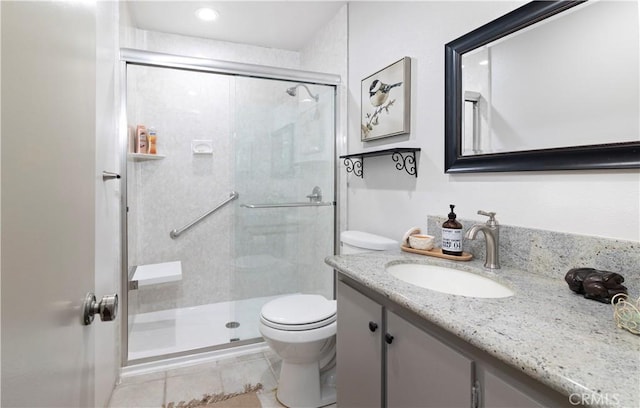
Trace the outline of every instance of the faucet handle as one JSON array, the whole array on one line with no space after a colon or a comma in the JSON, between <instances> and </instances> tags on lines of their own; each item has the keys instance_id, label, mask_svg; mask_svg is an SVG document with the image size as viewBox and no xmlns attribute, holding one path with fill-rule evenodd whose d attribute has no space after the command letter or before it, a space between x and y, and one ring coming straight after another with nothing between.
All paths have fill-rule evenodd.
<instances>
[{"instance_id":1,"label":"faucet handle","mask_svg":"<svg viewBox=\"0 0 640 408\"><path fill-rule=\"evenodd\" d=\"M494 227L499 225L495 217L496 213L494 212L487 212L482 210L478 210L477 214L482 215L490 217L489 218L486 223L486 225Z\"/></svg>"}]
</instances>

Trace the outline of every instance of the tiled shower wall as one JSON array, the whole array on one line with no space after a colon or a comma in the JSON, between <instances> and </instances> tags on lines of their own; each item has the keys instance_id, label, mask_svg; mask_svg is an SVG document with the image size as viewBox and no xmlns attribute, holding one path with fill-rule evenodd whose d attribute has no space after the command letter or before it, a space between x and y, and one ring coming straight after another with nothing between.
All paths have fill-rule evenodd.
<instances>
[{"instance_id":1,"label":"tiled shower wall","mask_svg":"<svg viewBox=\"0 0 640 408\"><path fill-rule=\"evenodd\" d=\"M309 98L304 89L299 88L297 97L288 96L285 91L293 83L247 79L236 81L236 93L239 107L235 137L237 163L236 168L236 185L242 196L239 202L247 204L259 204L308 202L307 197L317 185L322 191L324 202L332 202L334 197L333 158L333 107L334 87L309 85L311 92L318 95L319 101L303 101ZM298 292L317 293L332 297L332 271L323 262L323 258L333 253L333 207L291 207L255 209L240 207L236 213L236 284L234 288L244 294L259 296ZM266 91L261 92L262 100L254 94L258 86ZM266 109L275 102L273 109Z\"/></svg>"},{"instance_id":2,"label":"tiled shower wall","mask_svg":"<svg viewBox=\"0 0 640 408\"><path fill-rule=\"evenodd\" d=\"M142 312L301 291L331 295L331 273L321 260L332 252L332 207L307 208L255 209L240 207L239 203L285 203L305 201L314 186L320 186L329 202L333 200L332 147L333 90L328 86L320 102L305 105L286 93L287 82L240 78L160 68L129 66L131 116L138 123L156 127L158 134L158 153L167 156L160 160L133 162L130 178L129 211L133 226L129 232L130 259L141 265L180 260L184 269L181 281L138 288L136 311ZM241 198L209 217L176 239L171 239L168 232L181 227L227 198L231 190L237 190ZM212 140L214 155L196 155L191 150L192 140ZM316 85L311 92L322 92Z\"/></svg>"},{"instance_id":3,"label":"tiled shower wall","mask_svg":"<svg viewBox=\"0 0 640 408\"><path fill-rule=\"evenodd\" d=\"M136 237L129 250L130 266L179 259L183 262L183 278L181 282L151 286L130 292L129 307L131 314L223 300L296 291L320 293L332 298L332 271L322 262L325 256L333 253L333 210L329 207L248 212L238 204L249 203L250 199L300 201L317 185L321 159L334 157L332 140L315 152L317 135L308 138L308 127L302 123L335 116L321 111L334 108L326 103L333 95L322 96L318 106L309 107L285 94L282 84L266 96L285 106L280 112L266 117L269 128L256 129L246 138L243 147L236 134L261 114L250 109L256 95L229 82L215 84L218 93L200 110L207 112L204 119L213 125L207 130L194 129L195 123L203 120L193 120L195 98L190 94L171 96L169 101L151 100L137 110L152 110L166 103L167 113L135 121L158 127L159 153L167 154L167 158L158 162L129 162L129 190L129 236ZM346 77L346 28L347 6L299 52L272 49L133 29L128 46L152 51L337 74ZM269 152L279 133L286 136L288 123L293 123L296 160L292 167L300 182L294 185L283 175L266 183L250 178L242 181L242 167L249 162L258 167L264 163L246 156L246 144L256 154ZM179 227L224 198L232 188L241 193L239 199L175 241L168 237L169 230ZM190 156L185 152L194 138L214 139L214 155L207 157ZM346 94L342 83L338 88L339 111L337 115L338 141L343 140L346 117ZM272 233L259 230L264 221L276 221L280 231L291 230L281 239L274 239ZM195 177L190 182L171 171L157 171L161 167L172 167L172 161L179 161L175 171L191 171ZM239 112L226 105L210 105L233 95L237 107L248 101ZM143 80L153 96L164 84L164 80L157 82L150 77ZM277 183L286 186L287 196L269 195ZM333 185L320 185L327 200L334 198ZM323 122L320 127L322 135L333 132L333 125ZM169 199L154 199L151 193L169 192ZM143 215L153 208L159 210L153 221ZM169 141L181 150L175 155L167 151ZM149 197L136 203L131 198L146 193ZM184 261L192 255L200 260ZM236 145L239 151L224 150ZM322 91L316 87L311 87L314 94ZM130 98L129 105L141 103ZM292 267L293 261L300 262L298 267ZM236 163L225 162L235 157ZM263 175L273 170L264 168ZM234 120L239 129L232 129ZM296 225L291 220L300 218ZM272 171L284 171L284 167Z\"/></svg>"},{"instance_id":4,"label":"tiled shower wall","mask_svg":"<svg viewBox=\"0 0 640 408\"><path fill-rule=\"evenodd\" d=\"M129 231L128 237L130 266L180 260L182 264L183 276L181 281L142 287L130 297L130 301L141 312L210 303L213 299L227 300L230 292L228 271L231 254L231 243L229 238L233 233L233 206L227 206L175 240L170 238L169 232L182 226L209 210L228 196L233 184L231 172L232 167L230 97L230 77L178 70L136 66L128 66L128 98L130 125L141 124L156 128L158 133L158 153L167 157L161 160L130 162L128 175ZM214 155L194 155L191 148L192 140L212 140ZM132 301L137 294L137 302Z\"/></svg>"},{"instance_id":5,"label":"tiled shower wall","mask_svg":"<svg viewBox=\"0 0 640 408\"><path fill-rule=\"evenodd\" d=\"M299 97L292 97L285 92L290 82L242 78L149 67L129 66L128 81L130 85L128 100L130 126L140 123L158 130L158 153L167 158L151 161L129 161L129 265L137 265L181 260L183 271L182 281L143 287L130 293L130 311L137 313L254 297L296 292L317 293L332 297L332 271L323 262L323 258L333 253L333 207L266 209L248 209L238 204L293 202L305 201L315 185L322 189L325 202L334 200L334 88L327 86L309 85L311 92L320 96L319 102L303 102L307 92L299 88ZM184 225L226 198L233 189L241 197L173 241L168 232ZM213 140L214 155L193 155L190 142L200 139Z\"/></svg>"}]
</instances>

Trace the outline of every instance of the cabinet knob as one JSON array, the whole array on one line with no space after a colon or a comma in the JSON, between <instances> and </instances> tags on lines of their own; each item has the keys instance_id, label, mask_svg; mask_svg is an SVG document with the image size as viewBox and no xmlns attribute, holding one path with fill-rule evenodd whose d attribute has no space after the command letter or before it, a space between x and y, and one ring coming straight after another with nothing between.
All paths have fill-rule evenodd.
<instances>
[{"instance_id":1,"label":"cabinet knob","mask_svg":"<svg viewBox=\"0 0 640 408\"><path fill-rule=\"evenodd\" d=\"M378 324L372 321L371 320L368 324L369 329L371 332L375 332L377 330L378 326Z\"/></svg>"},{"instance_id":2,"label":"cabinet knob","mask_svg":"<svg viewBox=\"0 0 640 408\"><path fill-rule=\"evenodd\" d=\"M393 336L388 333L386 334L385 335L385 340L387 344L391 344L393 342L394 338L394 336Z\"/></svg>"}]
</instances>

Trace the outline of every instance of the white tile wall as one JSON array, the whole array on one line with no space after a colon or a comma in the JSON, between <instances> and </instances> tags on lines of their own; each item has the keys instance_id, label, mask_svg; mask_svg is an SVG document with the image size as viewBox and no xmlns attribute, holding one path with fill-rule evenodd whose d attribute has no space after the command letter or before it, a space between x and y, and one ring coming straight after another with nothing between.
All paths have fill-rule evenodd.
<instances>
[{"instance_id":1,"label":"white tile wall","mask_svg":"<svg viewBox=\"0 0 640 408\"><path fill-rule=\"evenodd\" d=\"M231 256L231 246L233 206L227 206L175 240L170 238L169 232L190 222L228 197L232 189L231 172L233 155L231 151L229 93L231 77L186 71L129 65L128 71L130 88L137 101L131 124L141 124L156 128L158 137L158 153L167 156L162 160L134 162L129 178L134 186L128 198L132 229L129 235L130 258L138 264L145 264L181 260L183 267L183 278L180 282L163 284L148 288L140 288L138 292L139 312L230 300L229 260ZM191 150L191 141L197 139L212 139L214 155L194 155Z\"/></svg>"},{"instance_id":2,"label":"white tile wall","mask_svg":"<svg viewBox=\"0 0 640 408\"><path fill-rule=\"evenodd\" d=\"M166 156L165 160L130 163L129 168L130 263L141 264L181 260L183 264L183 281L138 289L130 298L130 309L138 313L224 301L294 292L310 292L332 297L332 272L323 262L324 257L333 254L332 207L273 210L250 210L238 207L240 203L306 201L314 186L320 186L327 201L334 200L333 164L334 92L332 87L310 86L312 93L321 95L318 103L299 102L306 91L299 89L300 97L291 97L284 91L294 83L248 78L242 78L139 66L129 66L129 115L132 128L138 123L156 127L158 134L158 153ZM202 40L149 32L137 32L139 41L152 50L171 52L174 45L183 44L186 50L202 49L204 53L196 56L221 57L219 43L211 42L205 47ZM207 219L174 241L169 236L169 231L182 226L209 209L226 197L231 189L240 192L240 199ZM213 139L213 155L194 156L189 149L193 139ZM285 51L279 59L270 54L270 61L283 67L299 64ZM282 155L283 143L292 145L291 156L284 156L285 162L274 162L272 155ZM240 46L232 57L238 59Z\"/></svg>"}]
</instances>

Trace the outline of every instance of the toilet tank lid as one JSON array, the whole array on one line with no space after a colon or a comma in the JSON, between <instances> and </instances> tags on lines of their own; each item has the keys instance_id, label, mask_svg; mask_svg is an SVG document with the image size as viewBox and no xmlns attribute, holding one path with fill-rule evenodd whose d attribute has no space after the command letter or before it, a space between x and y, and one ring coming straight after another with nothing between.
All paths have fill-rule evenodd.
<instances>
[{"instance_id":1,"label":"toilet tank lid","mask_svg":"<svg viewBox=\"0 0 640 408\"><path fill-rule=\"evenodd\" d=\"M360 231L343 231L341 234L341 242L357 247L365 249L378 250L388 250L397 248L399 244L398 242L388 238L369 233Z\"/></svg>"}]
</instances>

